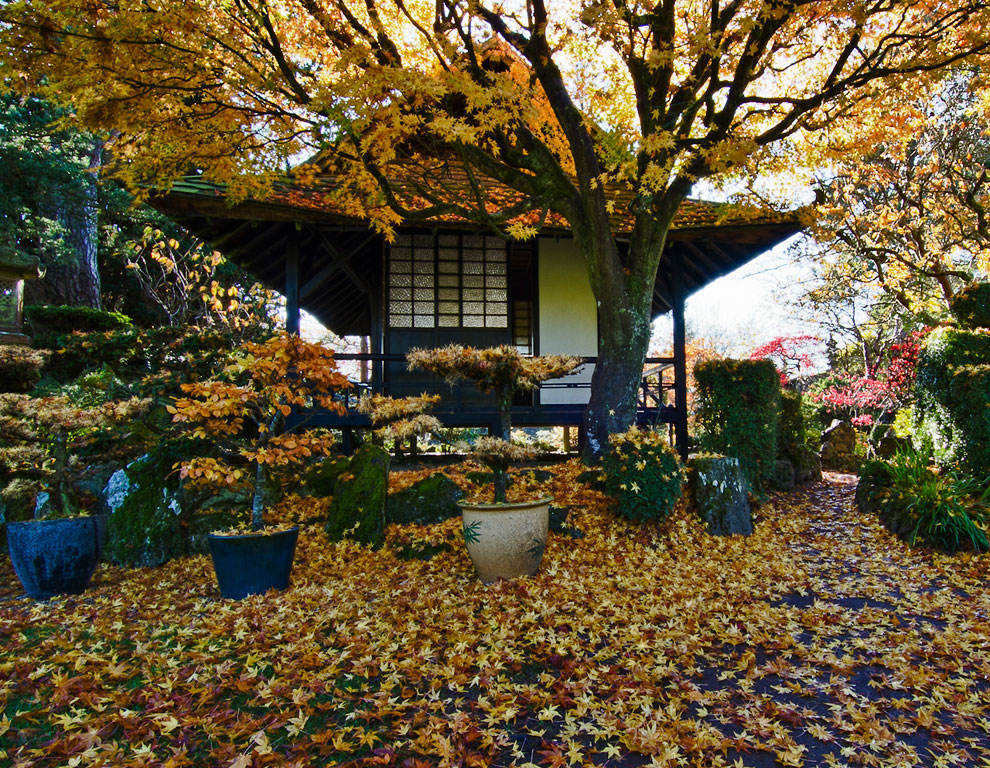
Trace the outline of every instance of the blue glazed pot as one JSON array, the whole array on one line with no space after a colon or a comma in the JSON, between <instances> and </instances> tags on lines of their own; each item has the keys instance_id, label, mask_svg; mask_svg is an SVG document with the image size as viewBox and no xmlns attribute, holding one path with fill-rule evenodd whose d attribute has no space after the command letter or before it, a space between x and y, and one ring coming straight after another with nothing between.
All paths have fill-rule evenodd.
<instances>
[{"instance_id":1,"label":"blue glazed pot","mask_svg":"<svg viewBox=\"0 0 990 768\"><path fill-rule=\"evenodd\" d=\"M208 539L217 579L222 597L230 599L241 599L249 595L263 593L270 589L283 590L289 586L291 572L298 535L298 526L287 530L269 534L248 534L229 536L210 535Z\"/></svg>"},{"instance_id":2,"label":"blue glazed pot","mask_svg":"<svg viewBox=\"0 0 990 768\"><path fill-rule=\"evenodd\" d=\"M7 523L8 548L15 572L28 595L35 599L47 599L59 594L78 594L85 590L100 559L106 528L106 516L74 518Z\"/></svg>"}]
</instances>

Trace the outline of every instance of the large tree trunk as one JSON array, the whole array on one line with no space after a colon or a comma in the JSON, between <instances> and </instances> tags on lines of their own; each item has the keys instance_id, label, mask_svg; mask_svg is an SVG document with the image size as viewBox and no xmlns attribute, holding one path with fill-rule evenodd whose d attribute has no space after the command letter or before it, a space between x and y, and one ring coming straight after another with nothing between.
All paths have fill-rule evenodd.
<instances>
[{"instance_id":1,"label":"large tree trunk","mask_svg":"<svg viewBox=\"0 0 990 768\"><path fill-rule=\"evenodd\" d=\"M25 303L101 307L101 290L97 259L99 240L99 209L97 179L102 157L102 143L96 142L87 156L88 172L81 175L79 184L72 188L60 188L51 191L52 200L50 217L59 223L63 229L62 248L41 254L47 272L43 279L28 282L25 287Z\"/></svg>"},{"instance_id":2,"label":"large tree trunk","mask_svg":"<svg viewBox=\"0 0 990 768\"><path fill-rule=\"evenodd\" d=\"M575 236L585 252L591 284L598 306L598 357L591 384L591 395L585 414L585 436L584 455L586 459L596 458L608 449L608 435L624 431L635 422L637 392L642 380L644 364L650 340L653 291L667 228L652 219L635 231L626 259L621 259L606 218L590 229L597 233L590 236L588 227L575 227Z\"/></svg>"},{"instance_id":3,"label":"large tree trunk","mask_svg":"<svg viewBox=\"0 0 990 768\"><path fill-rule=\"evenodd\" d=\"M585 456L599 456L608 447L608 435L626 430L634 422L636 415L636 395L642 379L645 359L651 334L650 311L651 288L638 290L640 295L633 295L630 291L597 293L598 303L598 360L593 374L590 399L585 414L586 443Z\"/></svg>"}]
</instances>

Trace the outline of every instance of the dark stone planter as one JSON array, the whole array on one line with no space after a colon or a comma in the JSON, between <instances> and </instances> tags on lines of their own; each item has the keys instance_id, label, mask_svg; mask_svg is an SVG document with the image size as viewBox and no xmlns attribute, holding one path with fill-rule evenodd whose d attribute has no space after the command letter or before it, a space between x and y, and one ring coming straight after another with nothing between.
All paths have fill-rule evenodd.
<instances>
[{"instance_id":1,"label":"dark stone planter","mask_svg":"<svg viewBox=\"0 0 990 768\"><path fill-rule=\"evenodd\" d=\"M241 599L249 595L263 593L270 589L285 590L289 585L291 572L298 535L298 526L287 530L269 534L248 534L229 536L209 535L208 541L222 598Z\"/></svg>"},{"instance_id":2,"label":"dark stone planter","mask_svg":"<svg viewBox=\"0 0 990 768\"><path fill-rule=\"evenodd\" d=\"M99 561L106 530L106 516L74 518L7 523L8 544L13 567L27 594L34 599L46 599L59 594L78 594L85 590Z\"/></svg>"}]
</instances>

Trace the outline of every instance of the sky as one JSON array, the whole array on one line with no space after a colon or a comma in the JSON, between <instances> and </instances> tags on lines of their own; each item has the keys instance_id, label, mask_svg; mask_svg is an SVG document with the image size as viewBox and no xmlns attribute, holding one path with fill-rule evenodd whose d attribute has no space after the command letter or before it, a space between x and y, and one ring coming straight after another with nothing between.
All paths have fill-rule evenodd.
<instances>
[{"instance_id":1,"label":"sky","mask_svg":"<svg viewBox=\"0 0 990 768\"><path fill-rule=\"evenodd\" d=\"M754 348L776 337L815 334L815 327L798 319L787 305L787 298L797 293L807 273L794 263L789 250L801 235L796 235L736 270L715 281L690 297L686 303L685 320L689 336L707 337L725 345L725 354L736 357L747 357ZM672 330L672 319L667 315L654 322L654 338L658 347L669 346Z\"/></svg>"}]
</instances>

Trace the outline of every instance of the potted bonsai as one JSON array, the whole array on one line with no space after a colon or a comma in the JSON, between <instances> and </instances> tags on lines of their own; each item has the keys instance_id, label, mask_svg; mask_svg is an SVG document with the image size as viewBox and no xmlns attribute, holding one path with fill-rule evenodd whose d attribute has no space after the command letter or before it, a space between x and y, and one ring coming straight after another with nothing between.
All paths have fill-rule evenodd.
<instances>
[{"instance_id":1,"label":"potted bonsai","mask_svg":"<svg viewBox=\"0 0 990 768\"><path fill-rule=\"evenodd\" d=\"M89 516L82 507L74 486L94 472L97 466L126 452L129 446L127 426L146 413L149 401L135 398L82 407L65 395L34 398L25 395L0 395L0 462L9 480L6 491L19 487L21 497L34 502L34 520L7 523L8 547L15 572L29 597L44 600L59 594L78 594L86 589L99 561L106 530L106 516Z\"/></svg>"},{"instance_id":2,"label":"potted bonsai","mask_svg":"<svg viewBox=\"0 0 990 768\"><path fill-rule=\"evenodd\" d=\"M580 358L568 356L523 357L515 347L506 345L482 349L453 345L430 350L414 349L406 355L410 369L420 369L442 377L450 384L470 380L481 392L492 394L496 400L501 432L500 437L481 437L471 448L472 455L491 470L493 475L493 501L489 504L460 502L465 542L476 571L484 584L500 579L534 574L541 561L548 530L550 497L510 503L506 496L508 470L512 463L535 458L538 452L531 447L512 444L511 439L511 404L517 392L535 389L541 382L567 374L581 364Z\"/></svg>"},{"instance_id":3,"label":"potted bonsai","mask_svg":"<svg viewBox=\"0 0 990 768\"><path fill-rule=\"evenodd\" d=\"M203 382L182 384L184 398L177 398L168 409L174 421L185 425L202 443L206 454L178 465L181 477L188 483L249 488L251 500L251 529L235 528L210 534L209 543L221 596L238 600L248 595L288 587L298 534L298 525L285 529L265 527L264 490L267 471L330 453L335 440L327 430L305 430L317 408L343 415L345 406L334 397L336 393L352 385L337 369L333 351L319 344L307 342L294 335L282 334L262 343L245 343L232 357L232 361L219 376Z\"/></svg>"}]
</instances>

